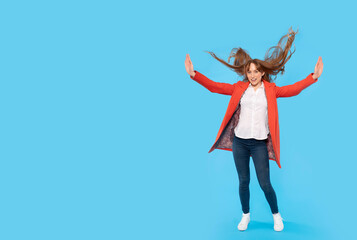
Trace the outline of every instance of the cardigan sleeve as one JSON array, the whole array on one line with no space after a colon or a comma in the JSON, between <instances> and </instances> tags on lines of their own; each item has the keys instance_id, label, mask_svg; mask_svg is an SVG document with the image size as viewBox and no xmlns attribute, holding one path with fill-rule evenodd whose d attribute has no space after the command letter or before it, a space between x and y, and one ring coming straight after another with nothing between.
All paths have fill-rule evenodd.
<instances>
[{"instance_id":1,"label":"cardigan sleeve","mask_svg":"<svg viewBox=\"0 0 357 240\"><path fill-rule=\"evenodd\" d=\"M217 93L227 95L232 95L235 87L234 84L225 83L221 83L213 81L208 78L202 74L195 70L194 72L196 73L194 77L190 76L190 78L194 80L210 91L214 93Z\"/></svg>"},{"instance_id":2,"label":"cardigan sleeve","mask_svg":"<svg viewBox=\"0 0 357 240\"><path fill-rule=\"evenodd\" d=\"M281 87L275 86L276 98L283 97L290 97L298 95L301 91L317 81L319 79L313 79L312 75L314 74L312 73L310 73L306 78L293 84Z\"/></svg>"}]
</instances>

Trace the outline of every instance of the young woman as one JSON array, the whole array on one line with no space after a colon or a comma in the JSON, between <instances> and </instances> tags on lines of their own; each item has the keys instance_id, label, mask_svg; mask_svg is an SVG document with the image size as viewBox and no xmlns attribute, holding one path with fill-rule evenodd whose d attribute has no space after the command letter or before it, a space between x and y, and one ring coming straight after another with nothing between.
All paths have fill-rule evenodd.
<instances>
[{"instance_id":1,"label":"young woman","mask_svg":"<svg viewBox=\"0 0 357 240\"><path fill-rule=\"evenodd\" d=\"M278 208L276 194L270 182L269 159L274 160L280 168L280 148L277 97L289 97L297 95L304 89L317 81L323 70L323 65L321 57L319 57L313 73L309 74L306 78L291 85L279 87L272 82L278 73L283 74L285 65L295 51L290 50L297 33L290 28L288 33L281 38L277 46L271 47L266 53L264 60L252 59L246 51L240 48L233 48L227 62L219 58L213 52L208 52L216 59L244 78L244 79L233 84L214 82L194 69L188 53L186 56L185 67L191 78L212 92L231 96L226 113L214 143L209 152L215 149L220 149L232 151L239 179L239 194L243 212L241 220L237 228L242 231L246 230L250 220L249 203L250 194L249 190L250 174L249 164L251 155L253 160L258 180L268 202L273 215L275 231L282 231L284 227ZM231 58L235 58L233 65L228 63Z\"/></svg>"}]
</instances>

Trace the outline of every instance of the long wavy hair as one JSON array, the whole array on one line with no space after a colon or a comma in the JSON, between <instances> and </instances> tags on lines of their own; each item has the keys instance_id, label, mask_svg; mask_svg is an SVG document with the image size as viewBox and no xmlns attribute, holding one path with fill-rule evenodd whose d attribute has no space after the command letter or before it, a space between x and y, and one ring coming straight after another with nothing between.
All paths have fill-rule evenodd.
<instances>
[{"instance_id":1,"label":"long wavy hair","mask_svg":"<svg viewBox=\"0 0 357 240\"><path fill-rule=\"evenodd\" d=\"M294 44L294 49L292 52L291 50L295 37L298 32L298 29L295 33L290 26L289 33L281 37L277 45L269 48L265 55L264 60L256 59L252 59L246 50L239 48L233 48L231 52L227 62L219 58L212 52L206 51L213 57L220 62L228 67L239 75L244 77L243 81L248 81L247 74L246 74L249 68L251 63L255 64L257 69L261 72L265 72L262 78L267 81L271 82L275 80L278 73L284 74L285 68L285 63L289 60L296 49ZM233 65L229 63L231 58L235 59L234 60Z\"/></svg>"}]
</instances>

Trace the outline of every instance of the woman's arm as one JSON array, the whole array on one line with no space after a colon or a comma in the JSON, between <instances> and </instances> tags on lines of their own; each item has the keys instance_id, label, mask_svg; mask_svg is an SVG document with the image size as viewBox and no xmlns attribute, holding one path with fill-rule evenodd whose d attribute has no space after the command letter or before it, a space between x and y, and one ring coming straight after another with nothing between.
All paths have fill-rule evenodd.
<instances>
[{"instance_id":1,"label":"woman's arm","mask_svg":"<svg viewBox=\"0 0 357 240\"><path fill-rule=\"evenodd\" d=\"M312 77L313 73L311 73L304 79L293 84L281 87L275 86L276 96L277 98L282 97L290 97L298 95L301 91L317 81L319 79L315 79Z\"/></svg>"},{"instance_id":2,"label":"woman's arm","mask_svg":"<svg viewBox=\"0 0 357 240\"><path fill-rule=\"evenodd\" d=\"M196 71L194 71L195 73L194 77L190 76L191 78L206 88L210 91L214 93L217 93L227 95L232 95L235 87L234 86L233 84L223 83L215 82L211 80L202 74Z\"/></svg>"},{"instance_id":3,"label":"woman's arm","mask_svg":"<svg viewBox=\"0 0 357 240\"><path fill-rule=\"evenodd\" d=\"M301 91L317 81L321 74L322 74L323 68L322 58L320 56L315 67L314 73L309 74L306 78L294 84L281 87L275 86L276 95L277 99L279 97L289 97L298 95Z\"/></svg>"},{"instance_id":4,"label":"woman's arm","mask_svg":"<svg viewBox=\"0 0 357 240\"><path fill-rule=\"evenodd\" d=\"M194 80L206 88L210 91L214 93L217 93L227 95L232 95L235 88L233 84L215 82L211 80L202 74L194 70L193 71L193 66L189 56L187 53L185 63L186 70L192 79Z\"/></svg>"}]
</instances>

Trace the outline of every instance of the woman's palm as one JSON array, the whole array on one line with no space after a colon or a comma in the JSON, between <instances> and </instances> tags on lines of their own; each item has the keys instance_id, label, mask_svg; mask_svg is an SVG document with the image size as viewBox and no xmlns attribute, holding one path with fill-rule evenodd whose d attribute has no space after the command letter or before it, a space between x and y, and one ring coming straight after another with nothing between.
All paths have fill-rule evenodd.
<instances>
[{"instance_id":1,"label":"woman's palm","mask_svg":"<svg viewBox=\"0 0 357 240\"><path fill-rule=\"evenodd\" d=\"M319 57L317 63L316 62L314 73L317 78L319 78L322 73L323 69L323 64L322 59L323 58Z\"/></svg>"},{"instance_id":2,"label":"woman's palm","mask_svg":"<svg viewBox=\"0 0 357 240\"><path fill-rule=\"evenodd\" d=\"M186 70L189 75L193 75L194 74L193 65L190 58L189 54L186 54L185 66Z\"/></svg>"}]
</instances>

